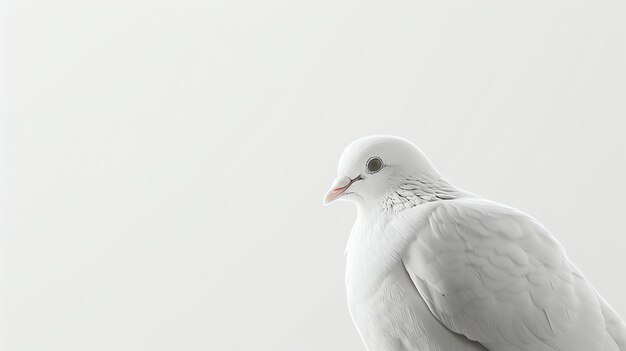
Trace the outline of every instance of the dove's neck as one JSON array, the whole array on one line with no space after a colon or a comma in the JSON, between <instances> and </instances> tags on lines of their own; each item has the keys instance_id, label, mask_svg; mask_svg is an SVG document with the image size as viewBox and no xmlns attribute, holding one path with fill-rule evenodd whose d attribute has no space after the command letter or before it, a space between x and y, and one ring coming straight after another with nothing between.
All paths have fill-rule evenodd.
<instances>
[{"instance_id":1,"label":"dove's neck","mask_svg":"<svg viewBox=\"0 0 626 351\"><path fill-rule=\"evenodd\" d=\"M390 188L371 208L362 207L359 211L363 210L368 212L373 209L385 212L398 212L426 203L438 201L444 201L473 196L473 195L457 188L436 173L428 174L410 174L397 177L390 184Z\"/></svg>"}]
</instances>

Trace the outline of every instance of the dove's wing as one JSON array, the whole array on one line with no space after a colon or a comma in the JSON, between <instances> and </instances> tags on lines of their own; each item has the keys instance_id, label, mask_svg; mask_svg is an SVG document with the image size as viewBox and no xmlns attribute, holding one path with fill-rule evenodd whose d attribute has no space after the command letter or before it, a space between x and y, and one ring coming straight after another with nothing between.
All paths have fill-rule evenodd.
<instances>
[{"instance_id":1,"label":"dove's wing","mask_svg":"<svg viewBox=\"0 0 626 351\"><path fill-rule=\"evenodd\" d=\"M427 215L427 220L419 230L403 255L403 262L415 285L435 317L449 329L481 343L491 350L545 351L593 351L626 351L624 324L617 315L595 291L586 279L568 259L560 245L545 228L532 218L514 209L488 201L476 199L444 201Z\"/></svg>"},{"instance_id":2,"label":"dove's wing","mask_svg":"<svg viewBox=\"0 0 626 351\"><path fill-rule=\"evenodd\" d=\"M610 306L603 298L598 295L602 309L603 315L606 321L607 325L607 330L611 336L618 346L620 351L626 350L626 326L619 316Z\"/></svg>"}]
</instances>

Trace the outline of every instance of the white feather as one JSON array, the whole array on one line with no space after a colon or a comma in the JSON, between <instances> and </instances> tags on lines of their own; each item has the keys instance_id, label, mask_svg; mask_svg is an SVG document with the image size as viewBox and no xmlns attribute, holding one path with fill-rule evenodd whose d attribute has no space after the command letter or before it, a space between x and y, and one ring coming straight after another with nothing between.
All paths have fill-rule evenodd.
<instances>
[{"instance_id":1,"label":"white feather","mask_svg":"<svg viewBox=\"0 0 626 351\"><path fill-rule=\"evenodd\" d=\"M428 214L417 211L408 211L395 218L400 223L389 226L390 231L413 233L410 243L402 253L402 261L412 280L434 316L449 329L481 343L490 350L521 350L525 351L558 350L580 351L587 350L626 350L619 334L624 332L623 325L598 295L586 279L567 258L563 249L548 231L532 218L514 209L484 200L471 198L437 202ZM426 224L417 229L409 224L421 222ZM614 333L607 319L607 314L616 328Z\"/></svg>"}]
</instances>

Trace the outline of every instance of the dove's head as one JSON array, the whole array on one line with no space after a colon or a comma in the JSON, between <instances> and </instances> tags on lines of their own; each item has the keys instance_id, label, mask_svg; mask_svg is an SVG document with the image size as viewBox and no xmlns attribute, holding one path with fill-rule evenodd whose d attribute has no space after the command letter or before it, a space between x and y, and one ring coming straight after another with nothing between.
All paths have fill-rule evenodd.
<instances>
[{"instance_id":1,"label":"dove's head","mask_svg":"<svg viewBox=\"0 0 626 351\"><path fill-rule=\"evenodd\" d=\"M422 152L410 142L402 138L391 136L370 136L353 141L343 152L340 158L338 168L338 175L324 199L325 205L338 199L354 202L360 205L365 205L375 203L397 188L409 179L428 181L438 178L438 173Z\"/></svg>"}]
</instances>

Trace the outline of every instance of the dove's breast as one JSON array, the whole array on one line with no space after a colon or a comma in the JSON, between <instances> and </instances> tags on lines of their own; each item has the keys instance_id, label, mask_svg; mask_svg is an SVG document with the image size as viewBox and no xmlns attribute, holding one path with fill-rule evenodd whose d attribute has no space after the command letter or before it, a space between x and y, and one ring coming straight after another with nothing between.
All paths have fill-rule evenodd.
<instances>
[{"instance_id":1,"label":"dove's breast","mask_svg":"<svg viewBox=\"0 0 626 351\"><path fill-rule=\"evenodd\" d=\"M400 351L404 350L435 351L486 351L483 347L445 328L432 314L414 286L399 257L395 252L401 250L402 240L398 240L394 245L394 238L383 238L382 233L371 233L372 228L381 228L372 224L367 225L355 225L347 253L346 276L347 299L351 316L361 336L369 351ZM371 232L359 231L359 227L366 228ZM372 238L382 238L380 241Z\"/></svg>"}]
</instances>

